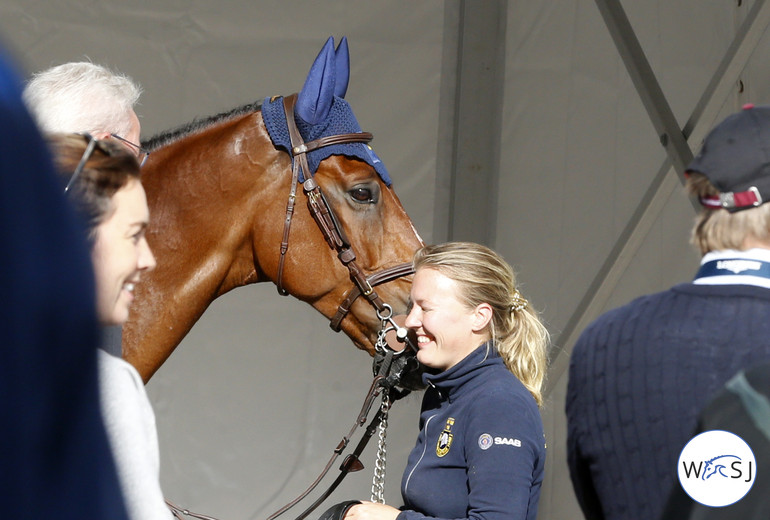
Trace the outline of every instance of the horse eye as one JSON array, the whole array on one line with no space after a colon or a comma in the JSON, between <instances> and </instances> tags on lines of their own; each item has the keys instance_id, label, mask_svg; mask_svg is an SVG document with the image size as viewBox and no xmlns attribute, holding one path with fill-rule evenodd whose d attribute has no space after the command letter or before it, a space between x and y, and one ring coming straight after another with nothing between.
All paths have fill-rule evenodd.
<instances>
[{"instance_id":1,"label":"horse eye","mask_svg":"<svg viewBox=\"0 0 770 520\"><path fill-rule=\"evenodd\" d=\"M364 187L358 187L349 191L350 196L357 202L364 203L368 203L373 204L377 202L376 198L374 197L371 189Z\"/></svg>"}]
</instances>

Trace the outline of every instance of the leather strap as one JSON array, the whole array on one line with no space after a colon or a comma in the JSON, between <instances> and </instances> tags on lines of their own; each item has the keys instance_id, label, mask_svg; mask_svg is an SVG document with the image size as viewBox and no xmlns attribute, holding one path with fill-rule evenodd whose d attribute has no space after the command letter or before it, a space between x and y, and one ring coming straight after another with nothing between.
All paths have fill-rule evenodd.
<instances>
[{"instance_id":1,"label":"leather strap","mask_svg":"<svg viewBox=\"0 0 770 520\"><path fill-rule=\"evenodd\" d=\"M373 274L366 278L366 283L372 287L395 280L399 278L413 274L414 270L411 263L403 263L386 269ZM355 301L362 293L359 284L354 285L340 304L336 313L330 322L330 326L335 332L339 332L342 320L347 314Z\"/></svg>"},{"instance_id":2,"label":"leather strap","mask_svg":"<svg viewBox=\"0 0 770 520\"><path fill-rule=\"evenodd\" d=\"M283 98L284 111L292 148L291 155L293 159L291 189L287 207L279 261L277 285L278 292L283 295L287 294L282 282L285 260L289 245L290 227L296 201L296 187L301 169L304 178L303 189L308 199L308 208L326 240L329 247L336 251L339 259L348 269L351 280L354 286L340 305L330 323L330 327L338 333L342 321L349 311L353 303L362 294L379 313L386 312L387 307L373 288L372 280L382 280L377 283L382 283L413 273L412 269L405 264L392 267L369 277L360 269L356 262L356 256L346 236L335 215L309 170L306 153L333 144L356 142L368 143L372 138L372 134L367 132L341 134L323 137L305 144L294 121L294 110L298 96L294 94Z\"/></svg>"},{"instance_id":3,"label":"leather strap","mask_svg":"<svg viewBox=\"0 0 770 520\"><path fill-rule=\"evenodd\" d=\"M300 165L298 161L293 161L290 194L287 204L286 215L284 223L284 228L280 250L280 255L277 279L277 289L279 293L284 296L288 295L288 291L285 290L282 283L285 257L288 250L290 230L294 207L296 200L296 189L298 182ZM297 94L283 98L284 108L288 124L290 116L292 121L288 125L293 148L295 144L295 136L292 131L296 132L296 126L293 121L294 107L296 103ZM308 172L306 162L304 171ZM304 154L301 158L305 159Z\"/></svg>"},{"instance_id":4,"label":"leather strap","mask_svg":"<svg viewBox=\"0 0 770 520\"><path fill-rule=\"evenodd\" d=\"M182 508L173 503L167 499L165 499L165 502L174 517L179 520L184 520L183 516L187 516L201 520L218 520L214 517L209 516L202 514L193 512L187 509Z\"/></svg>"}]
</instances>

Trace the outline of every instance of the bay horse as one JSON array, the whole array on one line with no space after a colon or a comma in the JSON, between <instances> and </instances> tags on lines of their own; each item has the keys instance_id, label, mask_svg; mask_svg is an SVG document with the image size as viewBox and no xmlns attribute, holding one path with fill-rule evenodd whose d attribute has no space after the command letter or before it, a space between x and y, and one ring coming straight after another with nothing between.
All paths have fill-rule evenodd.
<instances>
[{"instance_id":1,"label":"bay horse","mask_svg":"<svg viewBox=\"0 0 770 520\"><path fill-rule=\"evenodd\" d=\"M272 280L281 292L308 303L330 320L333 329L343 331L357 347L373 354L383 301L394 314L402 314L407 306L411 256L423 243L393 189L386 169L368 144L372 134L362 132L345 98L349 77L349 56L345 37L336 50L330 37L312 66L299 95L270 98L160 134L142 144L151 154L141 173L152 218L146 235L157 260L157 269L143 276L123 334L123 356L138 369L145 383L167 359L214 299L237 287ZM298 186L307 193L309 204L304 204Z\"/></svg>"}]
</instances>

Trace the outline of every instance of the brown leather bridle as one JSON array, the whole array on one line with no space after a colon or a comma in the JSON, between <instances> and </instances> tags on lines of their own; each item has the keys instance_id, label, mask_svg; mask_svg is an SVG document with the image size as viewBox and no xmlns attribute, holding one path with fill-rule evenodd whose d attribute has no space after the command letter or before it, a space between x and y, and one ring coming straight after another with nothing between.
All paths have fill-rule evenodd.
<instances>
[{"instance_id":1,"label":"brown leather bridle","mask_svg":"<svg viewBox=\"0 0 770 520\"><path fill-rule=\"evenodd\" d=\"M363 295L375 309L380 319L388 319L392 313L392 308L383 302L374 289L377 285L413 274L414 270L411 263L398 264L367 276L356 263L356 256L332 209L329 205L309 169L306 153L330 145L359 142L368 144L373 138L371 133L365 132L341 134L324 137L305 143L296 125L294 118L294 109L297 99L297 94L282 98L292 147L290 154L293 160L291 187L286 212L277 279L276 283L279 294L288 295L282 284L282 279L286 254L288 250L290 229L296 198L300 167L304 174L303 190L307 197L308 208L330 248L336 252L339 259L348 270L354 286L347 294L330 321L330 326L335 332L339 332L342 321L358 297Z\"/></svg>"},{"instance_id":2,"label":"brown leather bridle","mask_svg":"<svg viewBox=\"0 0 770 520\"><path fill-rule=\"evenodd\" d=\"M286 253L288 249L291 221L293 214L300 168L304 174L303 190L307 197L308 208L330 248L336 252L339 259L348 270L353 284L330 321L330 327L336 332L340 331L341 323L358 297L363 295L374 308L382 325L374 356L375 377L365 399L362 410L350 431L338 444L326 466L311 485L300 495L270 516L267 520L274 520L300 502L319 484L348 443L356 429L364 425L375 398L383 391L389 402L393 402L408 394L409 390L399 388L402 373L410 363L417 363L413 355L401 355L411 349L404 348L399 352L392 350L390 345L383 349L381 344L387 323L400 330L399 342L406 342L406 329L399 327L393 319L393 307L383 302L374 289L375 286L415 273L411 262L396 265L367 276L356 263L356 256L347 237L317 183L312 177L308 164L306 153L330 145L355 142L368 143L374 138L371 133L365 132L341 134L324 137L305 143L294 121L294 108L298 97L294 94L283 99L284 111L292 147L290 154L293 160L291 188L287 206L276 286L280 295L288 294L281 284ZM364 469L359 457L386 412L381 407L367 427L355 450L344 459L337 479L295 520L303 520L331 494L348 473ZM412 353L417 348L412 344Z\"/></svg>"},{"instance_id":3,"label":"brown leather bridle","mask_svg":"<svg viewBox=\"0 0 770 520\"><path fill-rule=\"evenodd\" d=\"M287 205L276 286L280 295L289 295L282 283L285 257L288 250L290 229L296 198L296 189L301 167L305 178L303 189L307 197L309 210L328 244L336 253L343 265L347 267L354 285L344 298L330 322L331 328L338 333L342 321L357 298L363 295L375 309L383 327L375 349L374 360L375 376L367 393L361 410L349 432L334 449L329 461L315 480L304 492L270 516L267 520L274 520L306 498L318 485L347 446L356 430L365 425L375 399L381 394L386 395L389 402L394 402L409 393L408 389L401 387L401 376L411 364L416 364L415 356L402 354L415 351L416 347L407 348L406 329L399 327L393 319L391 306L383 302L374 289L375 286L415 273L411 263L398 264L367 276L357 265L355 253L316 181L312 178L307 161L306 153L330 145L356 142L369 143L374 136L367 132L342 134L324 137L305 144L296 126L293 115L297 98L295 94L283 99L284 109L292 147L290 154L293 160L291 189ZM296 520L303 520L313 511L333 492L348 473L358 471L364 467L359 457L382 420L385 412L381 407L366 427L354 451L344 459L336 479ZM380 340L384 339L387 321L392 328L400 329L397 342L404 343L404 349L397 351L388 343L386 348L380 348ZM180 520L187 516L202 520L218 520L213 517L190 511L165 500L174 517Z\"/></svg>"}]
</instances>

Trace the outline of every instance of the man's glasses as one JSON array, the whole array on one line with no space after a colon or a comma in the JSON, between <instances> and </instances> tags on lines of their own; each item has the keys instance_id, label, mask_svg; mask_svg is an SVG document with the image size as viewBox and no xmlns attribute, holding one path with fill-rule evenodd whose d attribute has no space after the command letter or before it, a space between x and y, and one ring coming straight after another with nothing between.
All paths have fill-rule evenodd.
<instances>
[{"instance_id":1,"label":"man's glasses","mask_svg":"<svg viewBox=\"0 0 770 520\"><path fill-rule=\"evenodd\" d=\"M150 155L150 151L144 148L140 145L126 139L116 134L112 133L109 136L120 141L130 147L136 154L140 164L140 167L144 165Z\"/></svg>"}]
</instances>

